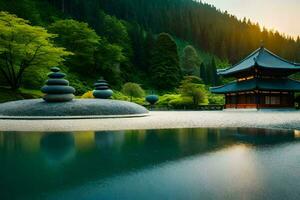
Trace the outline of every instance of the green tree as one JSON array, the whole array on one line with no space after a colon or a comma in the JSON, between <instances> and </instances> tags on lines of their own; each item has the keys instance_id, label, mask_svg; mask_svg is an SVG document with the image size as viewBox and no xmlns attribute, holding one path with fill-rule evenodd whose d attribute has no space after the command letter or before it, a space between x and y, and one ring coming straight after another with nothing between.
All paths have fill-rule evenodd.
<instances>
[{"instance_id":1,"label":"green tree","mask_svg":"<svg viewBox=\"0 0 300 200\"><path fill-rule=\"evenodd\" d=\"M126 25L129 27L128 23L125 22L120 20L113 16L108 15L101 11L99 13L99 22L101 29L97 30L102 37L106 38L109 43L120 46L122 49L122 54L124 55L124 59L123 60L120 64L120 72L121 77L118 79L121 79L125 81L131 81L136 75L135 70L133 66L133 59L132 61L133 55L132 42L129 36L128 29L131 29L126 27Z\"/></svg>"},{"instance_id":2,"label":"green tree","mask_svg":"<svg viewBox=\"0 0 300 200\"><path fill-rule=\"evenodd\" d=\"M151 73L153 84L157 89L162 90L171 90L178 86L180 82L181 78L181 70L179 64L179 60L177 48L176 44L170 35L166 33L161 33L158 37L156 41L152 52L150 73Z\"/></svg>"},{"instance_id":3,"label":"green tree","mask_svg":"<svg viewBox=\"0 0 300 200\"><path fill-rule=\"evenodd\" d=\"M202 62L200 66L200 71L199 69L200 73L200 76L199 76L206 85L207 83L207 76L205 64Z\"/></svg>"},{"instance_id":4,"label":"green tree","mask_svg":"<svg viewBox=\"0 0 300 200\"><path fill-rule=\"evenodd\" d=\"M154 34L153 36L152 32L148 32L145 39L145 47L144 45L145 51L144 49L145 53L145 68L147 73L148 73L151 65L151 55L154 47L155 41Z\"/></svg>"},{"instance_id":5,"label":"green tree","mask_svg":"<svg viewBox=\"0 0 300 200\"><path fill-rule=\"evenodd\" d=\"M218 77L217 72L216 63L214 58L213 56L211 63L209 71L210 81L211 81L210 84L214 86L218 85L220 82L219 75Z\"/></svg>"},{"instance_id":6,"label":"green tree","mask_svg":"<svg viewBox=\"0 0 300 200\"><path fill-rule=\"evenodd\" d=\"M122 93L130 97L130 100L131 102L133 97L140 98L144 96L145 94L144 90L141 88L139 84L129 82L124 84L122 89Z\"/></svg>"},{"instance_id":7,"label":"green tree","mask_svg":"<svg viewBox=\"0 0 300 200\"><path fill-rule=\"evenodd\" d=\"M69 51L75 53L67 60L66 64L71 70L82 73L86 74L86 75L91 73L91 69L95 66L95 54L99 45L100 38L93 29L90 28L87 23L79 22L75 20L70 19L68 20L61 20L57 21L50 25L49 30L53 33L57 34L59 36L55 40L56 43L64 47Z\"/></svg>"},{"instance_id":8,"label":"green tree","mask_svg":"<svg viewBox=\"0 0 300 200\"><path fill-rule=\"evenodd\" d=\"M13 89L18 89L21 85L24 73L31 68L38 67L45 67L56 66L64 61L63 57L72 54L61 48L54 46L51 42L55 35L48 33L46 29L36 26L31 26L28 21L6 12L0 12L0 72L6 80L8 85Z\"/></svg>"},{"instance_id":9,"label":"green tree","mask_svg":"<svg viewBox=\"0 0 300 200\"><path fill-rule=\"evenodd\" d=\"M205 87L202 83L202 81L199 77L193 76L186 76L185 75L184 80L181 81L181 84L179 88L179 92L185 97L191 97L193 101L194 106L198 106L199 104L204 102L207 97L206 94Z\"/></svg>"},{"instance_id":10,"label":"green tree","mask_svg":"<svg viewBox=\"0 0 300 200\"><path fill-rule=\"evenodd\" d=\"M185 75L195 75L195 73L200 63L200 59L197 53L197 52L193 46L189 45L184 48L183 53L182 59L181 66Z\"/></svg>"},{"instance_id":11,"label":"green tree","mask_svg":"<svg viewBox=\"0 0 300 200\"><path fill-rule=\"evenodd\" d=\"M98 48L95 54L95 74L101 74L106 75L105 77L110 84L116 87L117 87L121 86L121 82L120 73L121 75L120 65L126 58L123 53L122 51L122 47L119 46L115 44L110 44L106 39L102 39Z\"/></svg>"},{"instance_id":12,"label":"green tree","mask_svg":"<svg viewBox=\"0 0 300 200\"><path fill-rule=\"evenodd\" d=\"M132 22L136 22L147 31L151 31L158 33L163 31L171 33L183 40L191 42L205 51L209 52L227 60L231 63L237 62L242 56L250 52L259 45L259 41L263 39L267 48L282 56L286 55L287 59L300 62L300 55L294 56L294 52L299 52L295 40L289 36L271 30L261 29L259 25L252 22L246 19L241 20L231 15L226 12L222 12L214 7L198 0L154 0L150 1L142 0L73 0L46 0L55 7L76 18L87 21L94 26L100 35L101 29L105 30L100 24L97 15L98 10L103 10L111 15L116 16L116 18ZM1 0L4 2L18 2L14 5L24 2L28 2L30 0ZM22 8L21 11L27 14L27 10ZM45 2L43 1L33 0L36 2ZM111 32L117 35L118 32ZM0 7L3 8L0 3ZM32 6L27 7L32 8Z\"/></svg>"}]
</instances>

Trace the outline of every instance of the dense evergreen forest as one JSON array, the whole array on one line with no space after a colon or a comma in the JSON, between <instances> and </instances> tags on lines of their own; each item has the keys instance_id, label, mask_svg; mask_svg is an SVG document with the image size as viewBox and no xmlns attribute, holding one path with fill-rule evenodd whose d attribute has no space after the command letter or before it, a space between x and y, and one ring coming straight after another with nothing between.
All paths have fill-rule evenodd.
<instances>
[{"instance_id":1,"label":"dense evergreen forest","mask_svg":"<svg viewBox=\"0 0 300 200\"><path fill-rule=\"evenodd\" d=\"M64 48L65 62L61 63L63 70L68 72L70 81L76 88L77 94L81 95L92 88L92 83L101 76L108 80L114 89L120 90L125 82L135 82L140 84L144 89L158 91L179 91L185 75L199 77L199 83L207 85L216 85L222 82L216 75L216 69L236 62L244 56L259 47L262 41L266 47L284 58L300 62L300 38L295 39L277 32L268 30L246 19L240 20L226 12L222 12L210 5L194 0L69 0L0 0L0 9L21 18L28 20L31 25L44 27L50 33L55 35L51 36L55 46ZM48 69L38 67L31 70L23 70L24 78L17 83L11 74L7 73L1 80L1 85L9 85L13 88L25 87L35 89L40 87L44 79Z\"/></svg>"},{"instance_id":2,"label":"dense evergreen forest","mask_svg":"<svg viewBox=\"0 0 300 200\"><path fill-rule=\"evenodd\" d=\"M51 3L59 8L63 11L69 13L79 19L88 21L96 26L97 17L96 16L99 8L112 15L135 24L136 23L145 30L155 33L166 32L185 40L191 42L197 47L214 54L224 59L228 59L231 62L235 62L260 45L262 40L265 46L283 57L291 60L300 61L300 38L295 39L288 36L283 35L276 31L270 31L246 19L240 20L230 14L221 12L211 5L205 4L200 1L188 0L153 0L149 1L143 0L97 0L83 1L61 0L50 0Z\"/></svg>"}]
</instances>

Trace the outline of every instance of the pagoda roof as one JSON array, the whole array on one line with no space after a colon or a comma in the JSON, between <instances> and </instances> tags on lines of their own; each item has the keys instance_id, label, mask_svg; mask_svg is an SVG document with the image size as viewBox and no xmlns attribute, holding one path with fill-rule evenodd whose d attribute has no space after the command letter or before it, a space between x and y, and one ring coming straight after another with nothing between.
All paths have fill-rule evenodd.
<instances>
[{"instance_id":1,"label":"pagoda roof","mask_svg":"<svg viewBox=\"0 0 300 200\"><path fill-rule=\"evenodd\" d=\"M238 63L237 64L225 69L218 70L218 75L227 76L233 76L241 72L250 70L255 67L258 68L267 69L280 70L278 71L286 70L294 72L294 73L300 71L300 64L291 62L284 59L276 55L270 51L263 47L260 47L260 48L256 50L244 59Z\"/></svg>"},{"instance_id":2,"label":"pagoda roof","mask_svg":"<svg viewBox=\"0 0 300 200\"><path fill-rule=\"evenodd\" d=\"M212 93L221 94L236 92L250 91L255 90L259 90L280 91L300 91L300 82L298 81L287 78L279 79L258 79L254 78L252 79L238 82L236 81L230 83L222 86L215 87L211 87L210 90Z\"/></svg>"}]
</instances>

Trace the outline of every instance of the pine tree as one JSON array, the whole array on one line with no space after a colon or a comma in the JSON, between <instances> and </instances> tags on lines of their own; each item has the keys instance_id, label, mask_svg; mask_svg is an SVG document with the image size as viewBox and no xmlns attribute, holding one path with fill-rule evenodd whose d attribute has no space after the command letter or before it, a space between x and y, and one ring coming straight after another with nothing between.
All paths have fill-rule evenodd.
<instances>
[{"instance_id":1,"label":"pine tree","mask_svg":"<svg viewBox=\"0 0 300 200\"><path fill-rule=\"evenodd\" d=\"M200 59L194 47L190 45L189 45L184 48L183 53L181 66L184 73L184 74L189 76L191 75L195 75L195 73L200 62Z\"/></svg>"},{"instance_id":2,"label":"pine tree","mask_svg":"<svg viewBox=\"0 0 300 200\"><path fill-rule=\"evenodd\" d=\"M213 57L211 62L209 66L208 73L209 80L208 84L215 86L218 85L219 81L220 82L219 78L217 74L217 70L215 60L215 58Z\"/></svg>"},{"instance_id":3,"label":"pine tree","mask_svg":"<svg viewBox=\"0 0 300 200\"><path fill-rule=\"evenodd\" d=\"M200 66L200 77L205 84L207 84L207 76L205 64L202 62Z\"/></svg>"},{"instance_id":4,"label":"pine tree","mask_svg":"<svg viewBox=\"0 0 300 200\"><path fill-rule=\"evenodd\" d=\"M181 70L179 64L179 59L178 55L177 46L175 42L169 34L165 33L160 33L156 41L152 52L151 63L151 67L150 71L154 87L159 90L171 90L178 86L181 80Z\"/></svg>"},{"instance_id":5,"label":"pine tree","mask_svg":"<svg viewBox=\"0 0 300 200\"><path fill-rule=\"evenodd\" d=\"M145 56L145 66L146 72L149 72L150 67L151 63L150 61L151 59L151 54L154 47L155 41L155 39L152 33L153 32L148 32L146 36L144 47L145 49L144 48Z\"/></svg>"}]
</instances>

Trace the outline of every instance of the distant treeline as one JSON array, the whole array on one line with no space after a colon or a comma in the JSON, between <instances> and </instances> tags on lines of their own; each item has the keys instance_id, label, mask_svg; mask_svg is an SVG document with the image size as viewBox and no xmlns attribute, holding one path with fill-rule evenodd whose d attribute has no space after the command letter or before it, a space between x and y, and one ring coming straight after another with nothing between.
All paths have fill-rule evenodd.
<instances>
[{"instance_id":1,"label":"distant treeline","mask_svg":"<svg viewBox=\"0 0 300 200\"><path fill-rule=\"evenodd\" d=\"M105 11L122 19L139 23L144 28L153 32L167 32L185 40L193 42L196 46L231 62L236 62L244 56L258 47L262 40L266 47L285 58L294 61L300 61L300 38L295 39L281 34L276 31L270 31L255 24L246 19L240 20L230 14L221 12L211 5L205 4L200 1L188 0L98 0L90 0L98 3ZM88 8L87 4L85 7Z\"/></svg>"}]
</instances>

